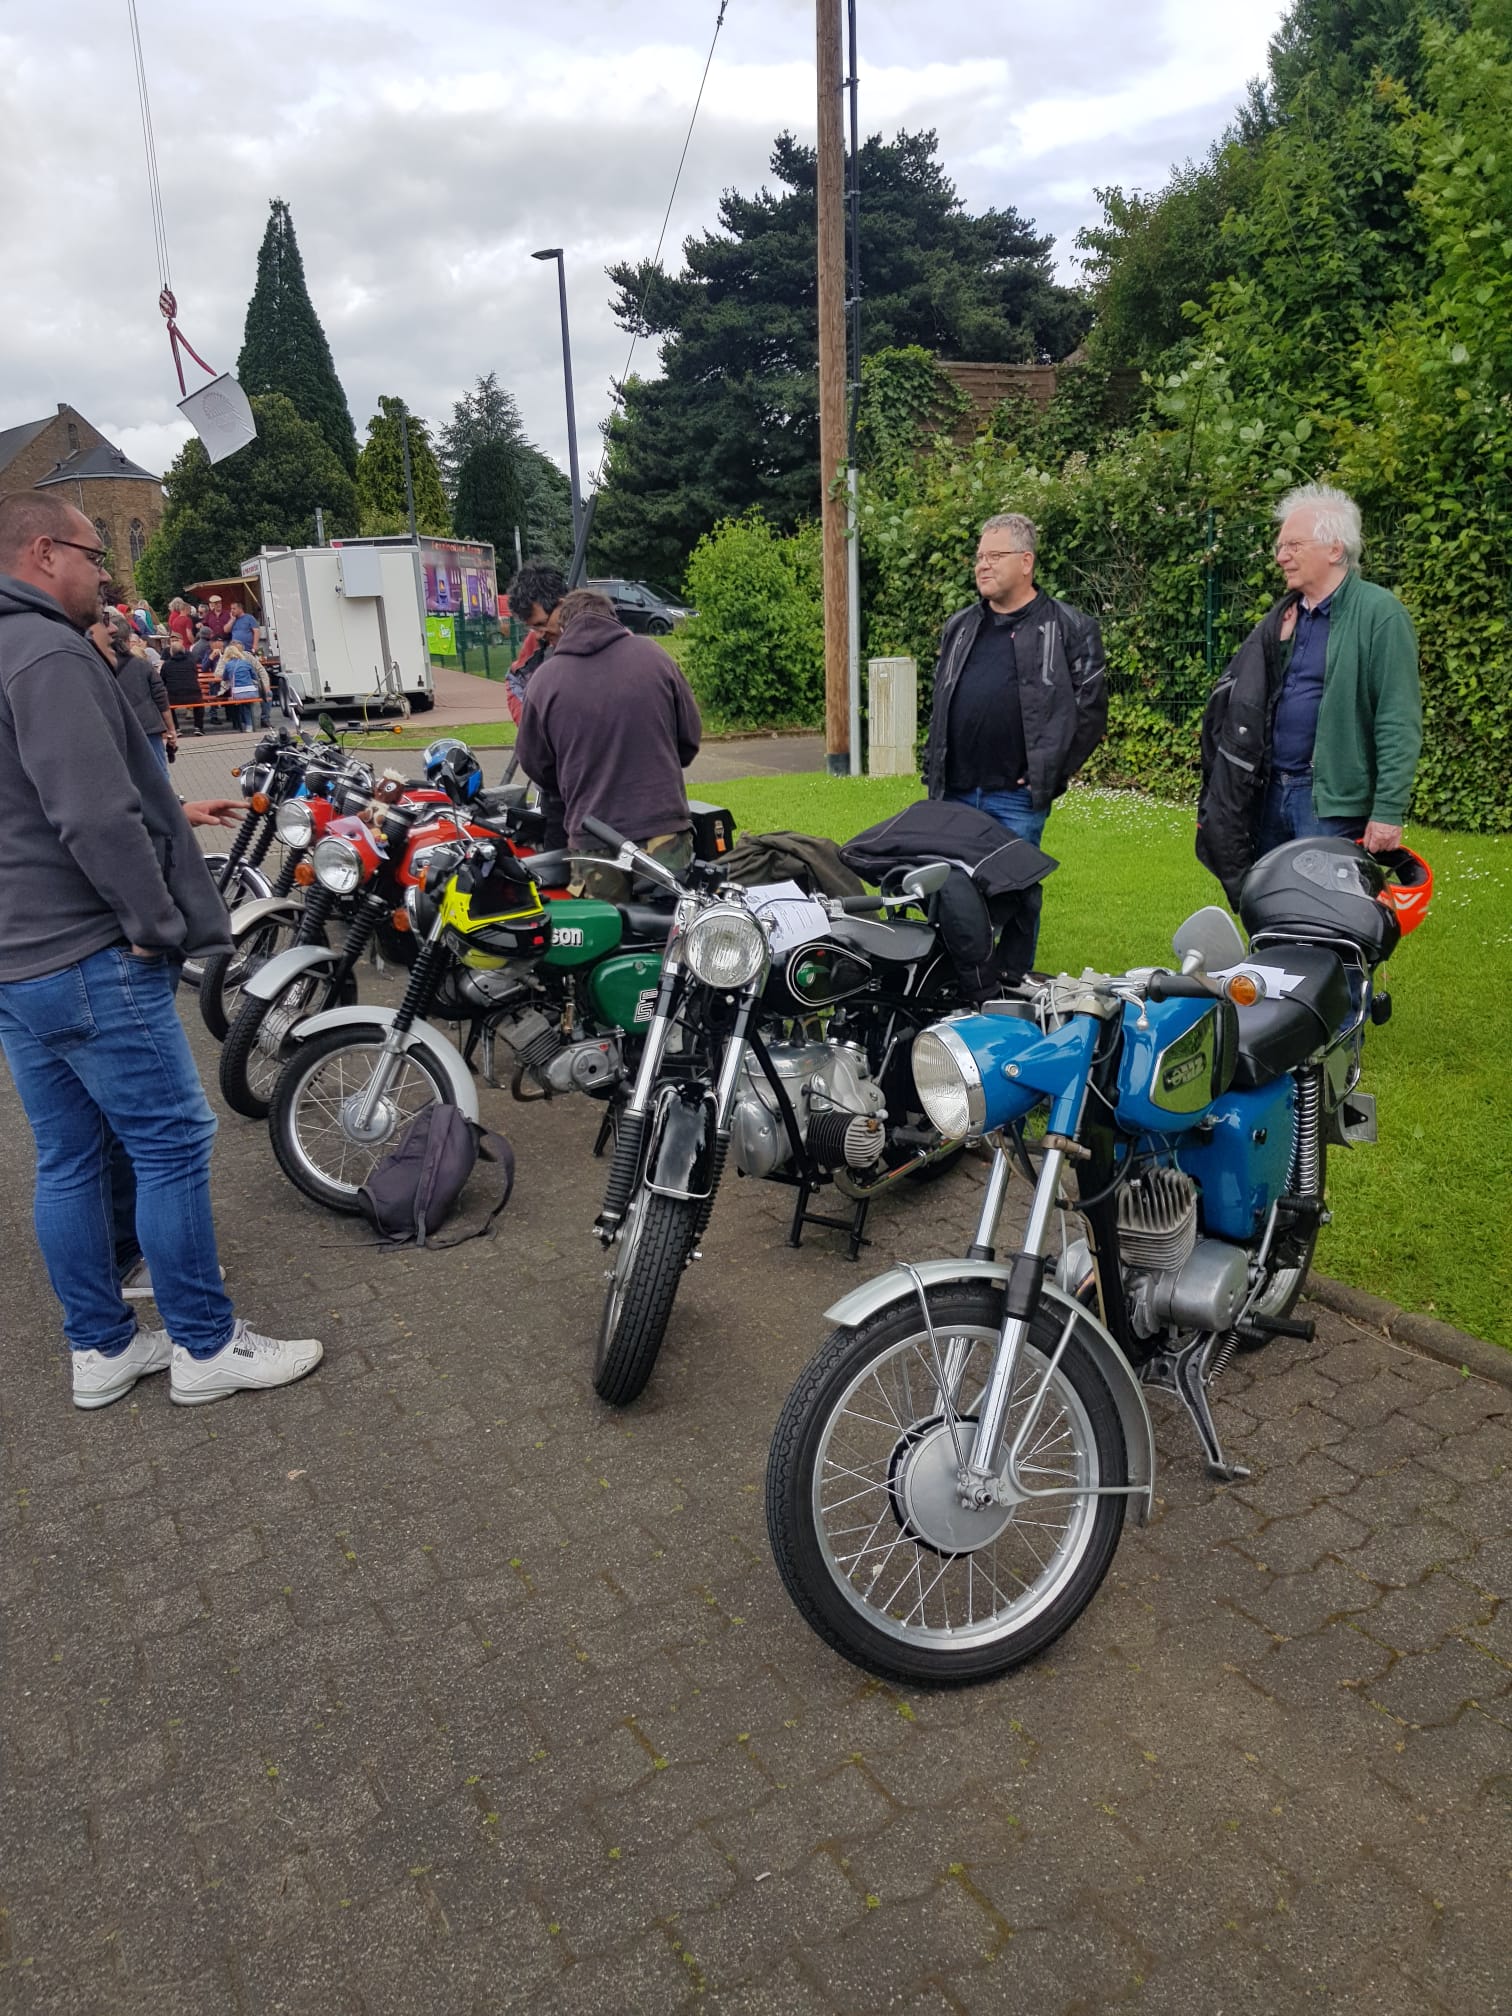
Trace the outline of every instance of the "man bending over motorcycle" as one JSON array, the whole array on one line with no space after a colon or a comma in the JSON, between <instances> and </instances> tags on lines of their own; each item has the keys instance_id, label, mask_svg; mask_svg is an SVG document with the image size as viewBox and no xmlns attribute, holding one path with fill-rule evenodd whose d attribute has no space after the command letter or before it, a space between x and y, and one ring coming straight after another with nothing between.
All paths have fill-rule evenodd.
<instances>
[{"instance_id":1,"label":"man bending over motorcycle","mask_svg":"<svg viewBox=\"0 0 1512 2016\"><path fill-rule=\"evenodd\" d=\"M652 638L633 635L618 620L607 596L583 588L569 593L560 605L560 637L550 658L533 678L525 698L516 747L521 766L529 777L565 801L565 825L574 851L595 851L584 835L584 818L597 817L665 862L674 874L686 869L693 857L692 824L682 774L701 746L701 719L693 693L675 662ZM630 900L630 878L616 869L592 867L583 875L584 892L614 903Z\"/></svg>"}]
</instances>

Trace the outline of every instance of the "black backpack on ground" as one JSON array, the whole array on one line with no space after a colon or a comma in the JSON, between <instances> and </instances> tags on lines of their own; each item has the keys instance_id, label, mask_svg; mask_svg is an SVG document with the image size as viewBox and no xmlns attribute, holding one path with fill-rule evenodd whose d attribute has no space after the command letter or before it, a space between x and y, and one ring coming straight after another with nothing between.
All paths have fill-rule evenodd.
<instances>
[{"instance_id":1,"label":"black backpack on ground","mask_svg":"<svg viewBox=\"0 0 1512 2016\"><path fill-rule=\"evenodd\" d=\"M500 1135L467 1118L454 1103L436 1102L413 1117L390 1151L374 1167L358 1194L359 1205L385 1245L447 1248L490 1233L512 1192L516 1161L510 1144ZM504 1179L503 1193L479 1228L452 1239L438 1240L431 1235L450 1217L480 1155L500 1165Z\"/></svg>"}]
</instances>

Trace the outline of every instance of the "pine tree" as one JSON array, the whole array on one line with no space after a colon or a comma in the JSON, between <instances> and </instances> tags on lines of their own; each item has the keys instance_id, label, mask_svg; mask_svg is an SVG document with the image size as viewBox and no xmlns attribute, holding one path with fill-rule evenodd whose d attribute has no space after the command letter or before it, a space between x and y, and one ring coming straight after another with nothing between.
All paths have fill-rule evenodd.
<instances>
[{"instance_id":1,"label":"pine tree","mask_svg":"<svg viewBox=\"0 0 1512 2016\"><path fill-rule=\"evenodd\" d=\"M530 557L564 566L572 554L570 484L556 465L526 438L516 400L491 371L454 403L451 420L440 429L436 451L458 535L489 539L498 547L500 568L512 565L514 528L519 526L523 550Z\"/></svg>"},{"instance_id":2,"label":"pine tree","mask_svg":"<svg viewBox=\"0 0 1512 2016\"><path fill-rule=\"evenodd\" d=\"M350 474L356 472L357 444L349 406L336 373L327 338L311 301L288 204L276 197L258 257L256 285L249 303L237 376L248 394L284 393L303 417L314 422Z\"/></svg>"},{"instance_id":3,"label":"pine tree","mask_svg":"<svg viewBox=\"0 0 1512 2016\"><path fill-rule=\"evenodd\" d=\"M401 421L407 420L417 530L441 537L449 533L451 521L437 460L426 423L410 412L402 398L379 395L379 411L368 423L368 439L359 454L356 472L357 494L363 534L373 536L408 531L404 481Z\"/></svg>"}]
</instances>

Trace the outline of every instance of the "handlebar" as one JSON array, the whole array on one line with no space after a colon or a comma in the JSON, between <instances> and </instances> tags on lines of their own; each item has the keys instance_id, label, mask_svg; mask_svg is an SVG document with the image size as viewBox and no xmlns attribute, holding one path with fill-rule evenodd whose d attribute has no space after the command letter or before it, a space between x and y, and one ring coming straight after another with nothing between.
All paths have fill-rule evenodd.
<instances>
[{"instance_id":1,"label":"handlebar","mask_svg":"<svg viewBox=\"0 0 1512 2016\"><path fill-rule=\"evenodd\" d=\"M1214 999L1222 992L1212 981L1200 976L1159 971L1152 974L1147 985L1147 995L1150 1000L1158 1002L1177 998Z\"/></svg>"},{"instance_id":2,"label":"handlebar","mask_svg":"<svg viewBox=\"0 0 1512 2016\"><path fill-rule=\"evenodd\" d=\"M633 844L608 824L591 815L585 815L583 822L583 831L612 848L616 853L624 848Z\"/></svg>"},{"instance_id":3,"label":"handlebar","mask_svg":"<svg viewBox=\"0 0 1512 2016\"><path fill-rule=\"evenodd\" d=\"M862 893L862 895L840 898L835 906L839 913L849 915L858 915L877 912L886 908L886 900L879 895Z\"/></svg>"}]
</instances>

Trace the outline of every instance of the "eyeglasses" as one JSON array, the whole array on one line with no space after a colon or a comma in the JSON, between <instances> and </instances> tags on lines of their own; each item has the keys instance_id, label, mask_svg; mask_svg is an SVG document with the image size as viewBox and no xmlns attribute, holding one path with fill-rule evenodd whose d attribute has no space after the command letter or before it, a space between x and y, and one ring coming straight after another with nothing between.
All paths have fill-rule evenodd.
<instances>
[{"instance_id":1,"label":"eyeglasses","mask_svg":"<svg viewBox=\"0 0 1512 2016\"><path fill-rule=\"evenodd\" d=\"M979 550L975 557L977 565L987 561L994 562L1021 554L1028 553L1030 549L999 549L992 551Z\"/></svg>"},{"instance_id":2,"label":"eyeglasses","mask_svg":"<svg viewBox=\"0 0 1512 2016\"><path fill-rule=\"evenodd\" d=\"M1295 540L1278 541L1273 548L1274 558L1280 559L1292 554L1309 545L1326 543L1316 538L1307 538Z\"/></svg>"},{"instance_id":3,"label":"eyeglasses","mask_svg":"<svg viewBox=\"0 0 1512 2016\"><path fill-rule=\"evenodd\" d=\"M105 549L94 546L87 546L81 543L53 537L50 542L56 546L65 546L84 553L92 565L100 571L104 571L107 554Z\"/></svg>"}]
</instances>

